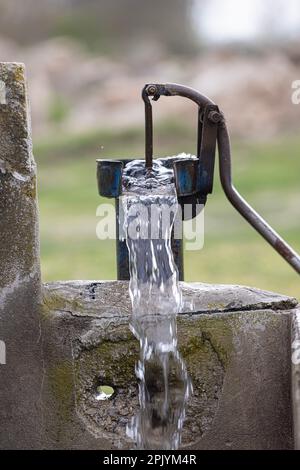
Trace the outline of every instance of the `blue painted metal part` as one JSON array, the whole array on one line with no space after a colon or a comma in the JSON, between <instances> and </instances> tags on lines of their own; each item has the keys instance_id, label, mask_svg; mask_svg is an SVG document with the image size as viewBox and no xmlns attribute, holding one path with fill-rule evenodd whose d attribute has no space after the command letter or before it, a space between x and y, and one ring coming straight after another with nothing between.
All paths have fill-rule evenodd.
<instances>
[{"instance_id":1,"label":"blue painted metal part","mask_svg":"<svg viewBox=\"0 0 300 470\"><path fill-rule=\"evenodd\" d=\"M197 182L199 160L194 158L195 159L184 159L175 161L173 166L174 170L175 183L178 196L180 197L195 194L198 190L198 180Z\"/></svg>"},{"instance_id":2,"label":"blue painted metal part","mask_svg":"<svg viewBox=\"0 0 300 470\"><path fill-rule=\"evenodd\" d=\"M131 159L113 160L107 160L97 159L97 177L99 194L104 197L115 198L116 218L116 247L117 269L117 276L118 280L130 280L129 265L129 255L127 245L125 239L120 238L120 216L121 218L119 199L122 193L122 172L123 168ZM171 244L175 262L179 275L179 280L183 280L183 240L174 238L173 233L172 235ZM166 161L166 165L172 165L172 163Z\"/></svg>"},{"instance_id":3,"label":"blue painted metal part","mask_svg":"<svg viewBox=\"0 0 300 470\"><path fill-rule=\"evenodd\" d=\"M119 160L106 160L98 159L97 162L97 174L98 190L100 195L104 197L111 198L116 198L121 195L122 187L122 178L123 162Z\"/></svg>"}]
</instances>

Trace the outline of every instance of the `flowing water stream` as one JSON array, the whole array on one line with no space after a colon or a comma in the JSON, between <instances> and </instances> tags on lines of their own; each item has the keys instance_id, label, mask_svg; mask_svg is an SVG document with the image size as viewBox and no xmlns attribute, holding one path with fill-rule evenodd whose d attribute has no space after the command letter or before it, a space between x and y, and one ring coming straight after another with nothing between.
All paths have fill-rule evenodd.
<instances>
[{"instance_id":1,"label":"flowing water stream","mask_svg":"<svg viewBox=\"0 0 300 470\"><path fill-rule=\"evenodd\" d=\"M173 170L165 167L162 159L154 161L152 171L146 170L144 161L134 161L126 165L124 172L122 201L124 218L124 227L129 251L130 267L130 294L133 312L130 327L140 343L140 358L136 368L136 374L139 381L139 391L140 409L127 428L127 433L135 442L138 449L176 449L180 446L181 433L185 416L186 403L192 392L192 385L182 358L178 350L176 320L176 314L181 311L182 297L178 280L178 274L171 248L171 235L178 206L173 179Z\"/></svg>"}]
</instances>

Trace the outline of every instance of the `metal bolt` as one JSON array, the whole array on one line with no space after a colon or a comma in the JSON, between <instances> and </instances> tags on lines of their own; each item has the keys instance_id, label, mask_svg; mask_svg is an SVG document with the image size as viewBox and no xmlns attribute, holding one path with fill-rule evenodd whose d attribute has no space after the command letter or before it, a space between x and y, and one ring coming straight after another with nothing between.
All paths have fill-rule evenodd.
<instances>
[{"instance_id":1,"label":"metal bolt","mask_svg":"<svg viewBox=\"0 0 300 470\"><path fill-rule=\"evenodd\" d=\"M208 115L208 119L214 123L218 123L220 122L222 118L222 114L214 110L212 111L210 111Z\"/></svg>"},{"instance_id":2,"label":"metal bolt","mask_svg":"<svg viewBox=\"0 0 300 470\"><path fill-rule=\"evenodd\" d=\"M155 95L157 91L157 89L155 85L149 85L147 88L147 94L150 95Z\"/></svg>"}]
</instances>

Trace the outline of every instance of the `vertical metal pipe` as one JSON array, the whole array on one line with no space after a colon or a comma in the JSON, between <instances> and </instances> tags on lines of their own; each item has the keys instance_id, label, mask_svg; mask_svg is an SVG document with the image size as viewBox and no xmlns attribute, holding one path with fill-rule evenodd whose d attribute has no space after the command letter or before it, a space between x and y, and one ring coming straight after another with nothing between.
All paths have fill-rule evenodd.
<instances>
[{"instance_id":1,"label":"vertical metal pipe","mask_svg":"<svg viewBox=\"0 0 300 470\"><path fill-rule=\"evenodd\" d=\"M175 239L174 236L174 231L172 231L171 244L172 251L173 253L174 261L178 269L179 281L183 281L184 279L184 267L183 246L183 240L181 239Z\"/></svg>"},{"instance_id":2,"label":"vertical metal pipe","mask_svg":"<svg viewBox=\"0 0 300 470\"><path fill-rule=\"evenodd\" d=\"M147 92L147 88L145 86L142 92L142 97L144 101L145 107L145 153L146 166L149 170L152 168L153 158L153 125L152 106Z\"/></svg>"},{"instance_id":3,"label":"vertical metal pipe","mask_svg":"<svg viewBox=\"0 0 300 470\"><path fill-rule=\"evenodd\" d=\"M123 223L124 219L123 210L122 205L119 198L115 199L116 221L116 247L117 269L117 280L130 280L129 265L129 255L126 240L125 238L120 238L120 228Z\"/></svg>"}]
</instances>

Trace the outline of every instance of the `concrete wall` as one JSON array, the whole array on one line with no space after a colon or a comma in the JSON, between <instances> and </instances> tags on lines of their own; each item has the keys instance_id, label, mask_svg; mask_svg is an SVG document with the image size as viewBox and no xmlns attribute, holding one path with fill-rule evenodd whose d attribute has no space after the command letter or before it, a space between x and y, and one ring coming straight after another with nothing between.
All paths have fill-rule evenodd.
<instances>
[{"instance_id":1,"label":"concrete wall","mask_svg":"<svg viewBox=\"0 0 300 470\"><path fill-rule=\"evenodd\" d=\"M179 346L192 379L195 392L189 404L183 434L183 447L205 449L288 449L293 448L290 358L290 316L298 301L294 299L246 287L194 284L183 284L185 312L178 317ZM138 357L139 345L129 330L128 324L131 311L127 281L101 282L71 281L47 284L44 288L43 320L45 364L44 401L49 442L50 447L95 448L130 448L133 444L126 436L125 429L127 423L138 409L138 392L134 369ZM111 400L100 402L95 399L96 388L99 384L112 386L117 393Z\"/></svg>"},{"instance_id":2,"label":"concrete wall","mask_svg":"<svg viewBox=\"0 0 300 470\"><path fill-rule=\"evenodd\" d=\"M292 392L293 414L294 442L295 449L300 450L300 308L296 308L292 314L291 326L292 364Z\"/></svg>"}]
</instances>

